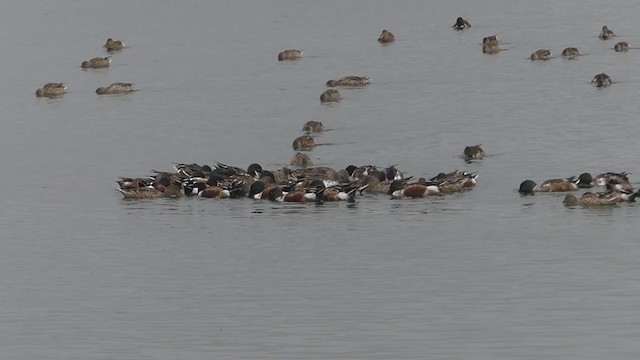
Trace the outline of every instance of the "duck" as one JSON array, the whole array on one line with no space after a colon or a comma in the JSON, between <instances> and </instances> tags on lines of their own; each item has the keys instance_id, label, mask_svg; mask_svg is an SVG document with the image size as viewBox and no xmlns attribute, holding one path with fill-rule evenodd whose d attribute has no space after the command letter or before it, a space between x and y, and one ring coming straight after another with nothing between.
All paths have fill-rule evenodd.
<instances>
[{"instance_id":1,"label":"duck","mask_svg":"<svg viewBox=\"0 0 640 360\"><path fill-rule=\"evenodd\" d=\"M484 150L482 149L480 144L477 144L479 145L465 147L464 152L463 150L463 155L466 160L478 159L482 159L486 156Z\"/></svg>"},{"instance_id":2,"label":"duck","mask_svg":"<svg viewBox=\"0 0 640 360\"><path fill-rule=\"evenodd\" d=\"M303 54L303 50L299 49L288 49L283 51L278 54L278 61L289 60L295 60L301 58Z\"/></svg>"},{"instance_id":3,"label":"duck","mask_svg":"<svg viewBox=\"0 0 640 360\"><path fill-rule=\"evenodd\" d=\"M307 155L303 153L297 152L292 158L289 165L293 166L306 168L307 167L313 166L313 162L311 158Z\"/></svg>"},{"instance_id":4,"label":"duck","mask_svg":"<svg viewBox=\"0 0 640 360\"><path fill-rule=\"evenodd\" d=\"M108 52L109 51L121 50L125 48L124 42L120 40L113 40L112 38L108 38L104 46Z\"/></svg>"},{"instance_id":5,"label":"duck","mask_svg":"<svg viewBox=\"0 0 640 360\"><path fill-rule=\"evenodd\" d=\"M315 142L314 138L308 135L304 135L297 138L293 141L292 145L294 150L299 150L306 151L310 150L315 146Z\"/></svg>"},{"instance_id":6,"label":"duck","mask_svg":"<svg viewBox=\"0 0 640 360\"><path fill-rule=\"evenodd\" d=\"M604 73L600 73L600 74L595 75L591 82L591 84L597 87L607 87L611 85L612 84L612 80L610 76Z\"/></svg>"},{"instance_id":7,"label":"duck","mask_svg":"<svg viewBox=\"0 0 640 360\"><path fill-rule=\"evenodd\" d=\"M551 59L551 54L550 50L544 49L540 49L535 51L535 52L531 54L530 58L532 61L537 60L547 60Z\"/></svg>"},{"instance_id":8,"label":"duck","mask_svg":"<svg viewBox=\"0 0 640 360\"><path fill-rule=\"evenodd\" d=\"M36 97L45 97L52 98L59 97L65 94L67 87L64 83L48 83L36 90Z\"/></svg>"},{"instance_id":9,"label":"duck","mask_svg":"<svg viewBox=\"0 0 640 360\"><path fill-rule=\"evenodd\" d=\"M470 22L466 20L461 17L458 17L455 23L452 27L456 30L461 31L470 28L471 26Z\"/></svg>"},{"instance_id":10,"label":"duck","mask_svg":"<svg viewBox=\"0 0 640 360\"><path fill-rule=\"evenodd\" d=\"M95 90L98 95L113 94L120 94L132 92L138 90L130 83L116 82L111 84L106 87L101 87Z\"/></svg>"},{"instance_id":11,"label":"duck","mask_svg":"<svg viewBox=\"0 0 640 360\"><path fill-rule=\"evenodd\" d=\"M624 52L629 51L630 47L629 43L627 42L619 42L615 44L614 49L617 52Z\"/></svg>"},{"instance_id":12,"label":"duck","mask_svg":"<svg viewBox=\"0 0 640 360\"><path fill-rule=\"evenodd\" d=\"M325 83L329 87L335 87L339 86L348 87L361 87L369 84L371 79L366 77L358 76L346 76L336 80L329 80Z\"/></svg>"},{"instance_id":13,"label":"duck","mask_svg":"<svg viewBox=\"0 0 640 360\"><path fill-rule=\"evenodd\" d=\"M111 63L111 58L109 57L98 57L82 62L81 67L85 69L90 68L96 69L109 67Z\"/></svg>"},{"instance_id":14,"label":"duck","mask_svg":"<svg viewBox=\"0 0 640 360\"><path fill-rule=\"evenodd\" d=\"M342 99L341 95L338 90L334 89L329 89L322 93L320 97L320 101L323 102L336 102Z\"/></svg>"},{"instance_id":15,"label":"duck","mask_svg":"<svg viewBox=\"0 0 640 360\"><path fill-rule=\"evenodd\" d=\"M181 189L177 184L171 183L162 190L152 187L144 187L128 189L123 189L119 188L118 191L120 191L125 199L141 199L164 198L179 198L183 197Z\"/></svg>"},{"instance_id":16,"label":"duck","mask_svg":"<svg viewBox=\"0 0 640 360\"><path fill-rule=\"evenodd\" d=\"M594 183L599 186L605 186L611 189L618 190L633 191L633 186L630 181L626 172L619 173L611 172L607 172L597 175L594 180Z\"/></svg>"},{"instance_id":17,"label":"duck","mask_svg":"<svg viewBox=\"0 0 640 360\"><path fill-rule=\"evenodd\" d=\"M449 194L457 192L465 191L473 189L477 183L478 174L474 173L465 173L463 177L446 179L438 184L441 193L445 194Z\"/></svg>"},{"instance_id":18,"label":"duck","mask_svg":"<svg viewBox=\"0 0 640 360\"><path fill-rule=\"evenodd\" d=\"M568 47L563 50L561 54L562 56L563 57L571 59L581 55L581 54L578 48L572 47Z\"/></svg>"},{"instance_id":19,"label":"duck","mask_svg":"<svg viewBox=\"0 0 640 360\"><path fill-rule=\"evenodd\" d=\"M401 180L394 180L389 187L388 193L393 199L410 198L422 198L427 196L431 196L440 195L440 189L439 185L433 182L428 182L420 183L422 182L408 184Z\"/></svg>"},{"instance_id":20,"label":"duck","mask_svg":"<svg viewBox=\"0 0 640 360\"><path fill-rule=\"evenodd\" d=\"M495 55L493 54L498 54L501 50L501 49L498 43L491 43L487 44L483 44L482 51L484 54Z\"/></svg>"},{"instance_id":21,"label":"duck","mask_svg":"<svg viewBox=\"0 0 640 360\"><path fill-rule=\"evenodd\" d=\"M606 26L603 26L601 31L599 35L599 38L603 40L607 40L612 38L616 36L615 33Z\"/></svg>"},{"instance_id":22,"label":"duck","mask_svg":"<svg viewBox=\"0 0 640 360\"><path fill-rule=\"evenodd\" d=\"M598 194L586 192L579 198L571 194L566 195L562 203L567 206L574 206L579 205L587 207L596 206L611 206L619 204L619 198L612 194L603 194L605 193Z\"/></svg>"},{"instance_id":23,"label":"duck","mask_svg":"<svg viewBox=\"0 0 640 360\"><path fill-rule=\"evenodd\" d=\"M317 192L294 191L290 192L284 191L283 187L276 187L270 190L268 195L268 199L275 202L317 202L321 201L320 195L324 191L325 187L321 189Z\"/></svg>"},{"instance_id":24,"label":"duck","mask_svg":"<svg viewBox=\"0 0 640 360\"><path fill-rule=\"evenodd\" d=\"M309 133L316 132L323 132L324 130L324 126L322 122L318 121L307 121L303 126L302 131Z\"/></svg>"},{"instance_id":25,"label":"duck","mask_svg":"<svg viewBox=\"0 0 640 360\"><path fill-rule=\"evenodd\" d=\"M390 43L394 41L395 41L395 36L389 31L385 29L381 32L381 33L378 39L378 42L383 43Z\"/></svg>"},{"instance_id":26,"label":"duck","mask_svg":"<svg viewBox=\"0 0 640 360\"><path fill-rule=\"evenodd\" d=\"M494 35L490 36L484 37L482 43L488 45L497 45L499 42L497 35Z\"/></svg>"},{"instance_id":27,"label":"duck","mask_svg":"<svg viewBox=\"0 0 640 360\"><path fill-rule=\"evenodd\" d=\"M590 173L583 173L576 177L571 177L564 179L552 179L544 181L542 184L537 184L531 180L526 180L521 183L518 192L524 195L530 195L536 192L565 192L578 190L580 188L587 188L592 187L594 182Z\"/></svg>"}]
</instances>

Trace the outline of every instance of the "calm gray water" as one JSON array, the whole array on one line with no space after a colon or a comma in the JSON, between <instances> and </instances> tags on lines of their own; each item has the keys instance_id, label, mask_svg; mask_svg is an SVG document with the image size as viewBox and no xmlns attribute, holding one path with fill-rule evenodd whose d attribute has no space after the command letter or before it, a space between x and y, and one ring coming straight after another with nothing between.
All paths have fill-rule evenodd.
<instances>
[{"instance_id":1,"label":"calm gray water","mask_svg":"<svg viewBox=\"0 0 640 360\"><path fill-rule=\"evenodd\" d=\"M637 359L640 354L640 244L637 229L638 206L628 204L611 209L564 208L561 194L520 197L515 190L523 179L542 180L587 172L628 171L637 180L637 99L640 87L639 52L614 53L616 40L640 44L635 32L640 2L621 1L474 1L346 1L29 1L5 3L0 19L3 49L0 136L0 164L3 169L0 268L0 359ZM286 205L240 200L123 201L115 189L117 176L145 176L153 169L170 170L173 162L226 163L244 167L255 161L272 170L287 164L293 153L291 143L307 120L321 120L328 128L311 154L316 164L343 168L350 164L398 165L408 176L430 176L457 168L480 173L478 186L472 192L434 199L392 201L385 197L364 196L356 204ZM364 89L342 89L343 102L328 105L318 102L326 80L352 74L373 77L373 84ZM107 55L101 47L108 37L123 39L130 48L113 55L112 68L83 72L81 61ZM538 48L549 48L555 56L571 45L588 55L572 61L555 58L545 63L526 60ZM96 96L94 89L116 81L134 82L142 91L124 96ZM63 99L47 100L33 96L38 86L63 80L70 88ZM507 50L493 57L481 53L481 38L498 33ZM466 145L482 144L490 157L467 165L458 156ZM606 71L617 83L601 91L588 84L593 76ZM276 62L279 50L304 48L304 58L295 62ZM384 47L375 40L384 27L395 33L397 42ZM464 33L450 30L458 15L469 19L474 26ZM596 37L603 24L621 36L605 43Z\"/></svg>"}]
</instances>

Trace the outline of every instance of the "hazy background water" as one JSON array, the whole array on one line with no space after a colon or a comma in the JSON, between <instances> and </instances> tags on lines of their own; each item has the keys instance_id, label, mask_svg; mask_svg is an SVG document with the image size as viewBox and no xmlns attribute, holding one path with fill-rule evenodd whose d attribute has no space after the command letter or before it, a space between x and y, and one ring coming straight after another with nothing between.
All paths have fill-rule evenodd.
<instances>
[{"instance_id":1,"label":"hazy background water","mask_svg":"<svg viewBox=\"0 0 640 360\"><path fill-rule=\"evenodd\" d=\"M637 177L638 52L614 53L615 41L639 42L634 31L640 3L622 1L476 1L214 1L24 1L6 3L0 17L0 38L3 44L0 149L3 170L0 267L0 359L637 359L640 352L637 205L626 205L611 209L564 208L561 195L518 196L515 190L522 179L542 180L588 172L627 171ZM117 176L145 176L153 169L170 170L173 162L226 163L244 167L255 161L272 170L287 164L293 153L291 143L307 120L321 120L328 128L311 154L316 164L343 168L350 164L398 165L407 175L428 176L458 168L479 173L478 187L471 192L434 199L391 201L386 196L360 198L357 204L286 205L240 200L124 201L114 189ZM372 86L341 90L345 100L334 105L318 102L326 80L352 74L373 77ZM129 48L114 55L111 69L82 71L81 61L108 54L101 48L107 37L125 40ZM587 55L572 61L557 57L548 62L531 62L526 58L538 48L549 48L556 57L564 47L577 46ZM142 91L124 96L97 97L95 89L115 81L134 82ZM63 80L70 87L63 99L47 100L33 96L38 86ZM481 38L498 33L507 50L495 56L481 54ZM480 143L491 156L467 165L458 156L465 146ZM601 91L588 84L593 76L606 71L617 83ZM304 58L295 62L276 62L279 50L304 48ZM384 27L395 33L397 42L384 47L375 40ZM469 19L474 27L463 33L450 30L458 15ZM603 24L621 36L609 42L596 38Z\"/></svg>"}]
</instances>

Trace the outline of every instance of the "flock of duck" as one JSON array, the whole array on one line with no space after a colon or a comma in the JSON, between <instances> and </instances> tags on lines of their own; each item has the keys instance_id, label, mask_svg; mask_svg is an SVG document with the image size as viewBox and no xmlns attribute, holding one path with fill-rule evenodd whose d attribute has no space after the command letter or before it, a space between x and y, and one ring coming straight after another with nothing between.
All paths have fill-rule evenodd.
<instances>
[{"instance_id":1,"label":"flock of duck","mask_svg":"<svg viewBox=\"0 0 640 360\"><path fill-rule=\"evenodd\" d=\"M500 43L496 35L494 35L483 38L483 45L482 49L483 53L492 55L497 54L502 50ZM612 80L610 76L604 73L601 73L594 76L591 82L591 84L597 87L606 87L612 85ZM546 61L552 59L552 54L550 50L546 49L538 49L531 54L529 58L533 61ZM566 47L561 53L562 58L573 59L582 55L579 49L575 47ZM603 26L601 31L598 37L603 40L609 40L615 37L615 33L606 26ZM461 31L471 27L470 23L462 18L458 18L455 24L453 25L454 29ZM625 52L630 50L631 48L628 42L619 42L614 45L614 51L619 52Z\"/></svg>"},{"instance_id":2,"label":"flock of duck","mask_svg":"<svg viewBox=\"0 0 640 360\"><path fill-rule=\"evenodd\" d=\"M309 202L318 203L338 201L354 202L358 194L366 193L387 195L394 199L439 196L471 190L476 186L478 174L457 170L447 173L441 173L429 179L406 177L395 165L381 169L371 165L358 166L350 165L343 169L335 169L328 167L314 167L311 158L303 152L315 147L314 133L324 132L324 125L318 121L309 121L301 128L306 134L295 139L291 146L297 151L289 163L293 168L284 167L270 171L255 163L245 169L216 162L215 166L194 164L174 164L174 170L169 172L155 171L147 177L122 177L116 180L124 199L178 198L195 196L205 198L247 198L280 202ZM624 202L633 202L640 192L635 192L626 173L606 172L593 178L588 172L576 177L548 180L538 184L531 180L522 181L518 191L524 196L540 192L569 192L601 185L605 188L602 192L586 192L579 198L573 195L566 195L564 202L567 206L609 206ZM370 85L370 78L359 76L346 76L336 80L328 80L325 85L330 88L320 95L320 102L336 102L341 100L341 93L334 87L355 88ZM467 162L481 160L486 156L480 144L465 147L462 156ZM483 38L483 53L496 54L502 50L497 35ZM303 57L303 50L289 49L278 53L278 61L294 61ZM109 66L111 58L96 58L82 63L82 68L97 68ZM611 80L607 74L597 74L591 84L600 87L610 86ZM544 48L531 53L531 60L549 60L552 53ZM385 28L377 39L382 45L394 42L396 37ZM459 17L453 26L455 30L462 31L471 27L470 21ZM565 48L562 53L562 57L573 58L581 55L577 48ZM615 34L604 25L599 37L604 40L613 38ZM617 43L615 51L625 51L629 49L628 43ZM53 84L47 84L36 94L46 94ZM104 46L108 49L116 43L109 39ZM99 88L97 94L110 93L103 88ZM124 46L121 42L117 42L120 50Z\"/></svg>"},{"instance_id":3,"label":"flock of duck","mask_svg":"<svg viewBox=\"0 0 640 360\"><path fill-rule=\"evenodd\" d=\"M36 94L37 97L58 98L62 96L66 93L67 87L65 83L61 82L62 83L48 83L37 89ZM96 93L99 95L118 94L128 93L136 90L132 83L116 82L107 86L96 89ZM111 56L105 57L96 57L82 62L80 66L83 69L100 69L109 68L112 61ZM114 40L109 38L103 47L110 53L113 53L121 50L125 48L124 43L120 40Z\"/></svg>"}]
</instances>

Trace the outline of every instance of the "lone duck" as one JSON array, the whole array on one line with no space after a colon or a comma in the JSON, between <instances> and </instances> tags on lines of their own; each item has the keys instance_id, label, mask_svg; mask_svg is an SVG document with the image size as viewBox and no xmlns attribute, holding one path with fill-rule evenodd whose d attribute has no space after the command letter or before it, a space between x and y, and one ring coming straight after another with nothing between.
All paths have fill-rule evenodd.
<instances>
[{"instance_id":1,"label":"lone duck","mask_svg":"<svg viewBox=\"0 0 640 360\"><path fill-rule=\"evenodd\" d=\"M356 76L346 76L337 80L330 80L325 84L329 87L345 86L346 87L361 87L369 84L371 79L366 77Z\"/></svg>"},{"instance_id":2,"label":"lone duck","mask_svg":"<svg viewBox=\"0 0 640 360\"><path fill-rule=\"evenodd\" d=\"M390 43L394 41L395 41L395 37L392 33L385 29L381 32L381 33L378 39L378 42L383 43Z\"/></svg>"},{"instance_id":3,"label":"lone duck","mask_svg":"<svg viewBox=\"0 0 640 360\"><path fill-rule=\"evenodd\" d=\"M279 61L288 60L293 60L301 58L304 52L300 49L289 49L283 51L278 54L278 59Z\"/></svg>"},{"instance_id":4,"label":"lone duck","mask_svg":"<svg viewBox=\"0 0 640 360\"><path fill-rule=\"evenodd\" d=\"M531 54L530 58L532 61L539 60L548 60L551 58L551 54L550 50L544 49L540 49Z\"/></svg>"},{"instance_id":5,"label":"lone duck","mask_svg":"<svg viewBox=\"0 0 640 360\"><path fill-rule=\"evenodd\" d=\"M617 205L621 201L619 197L615 195L611 194L603 193L597 194L589 192L585 192L579 199L575 196L570 194L564 198L563 203L567 206L574 206L579 205L587 207L594 206L608 206Z\"/></svg>"},{"instance_id":6,"label":"lone duck","mask_svg":"<svg viewBox=\"0 0 640 360\"><path fill-rule=\"evenodd\" d=\"M112 38L108 38L106 42L104 46L105 47L107 51L111 51L122 50L125 46L123 41L119 40L113 40Z\"/></svg>"},{"instance_id":7,"label":"lone duck","mask_svg":"<svg viewBox=\"0 0 640 360\"><path fill-rule=\"evenodd\" d=\"M61 96L64 94L67 88L64 83L46 83L43 87L36 90L36 97L44 97L53 98Z\"/></svg>"},{"instance_id":8,"label":"lone duck","mask_svg":"<svg viewBox=\"0 0 640 360\"><path fill-rule=\"evenodd\" d=\"M91 59L87 61L82 62L81 67L86 69L87 68L92 68L96 69L101 68L106 68L110 66L111 62L111 58L109 57L97 57Z\"/></svg>"},{"instance_id":9,"label":"lone duck","mask_svg":"<svg viewBox=\"0 0 640 360\"><path fill-rule=\"evenodd\" d=\"M485 153L480 144L477 144L479 145L465 147L463 154L463 155L466 160L477 159L482 159L485 157Z\"/></svg>"},{"instance_id":10,"label":"lone duck","mask_svg":"<svg viewBox=\"0 0 640 360\"><path fill-rule=\"evenodd\" d=\"M303 125L302 131L304 131L308 133L315 132L323 132L324 130L324 126L322 122L318 121L309 121Z\"/></svg>"},{"instance_id":11,"label":"lone duck","mask_svg":"<svg viewBox=\"0 0 640 360\"><path fill-rule=\"evenodd\" d=\"M315 141L313 137L306 135L297 138L293 141L292 145L294 150L300 150L304 151L307 150L311 150L315 145Z\"/></svg>"},{"instance_id":12,"label":"lone duck","mask_svg":"<svg viewBox=\"0 0 640 360\"><path fill-rule=\"evenodd\" d=\"M131 92L138 90L133 87L133 84L129 83L116 82L111 84L106 87L101 87L96 90L96 93L100 95L111 94L119 94Z\"/></svg>"},{"instance_id":13,"label":"lone duck","mask_svg":"<svg viewBox=\"0 0 640 360\"><path fill-rule=\"evenodd\" d=\"M466 20L461 17L458 17L455 24L452 27L456 30L461 31L471 27L471 24Z\"/></svg>"},{"instance_id":14,"label":"lone duck","mask_svg":"<svg viewBox=\"0 0 640 360\"><path fill-rule=\"evenodd\" d=\"M603 25L602 30L599 35L599 38L603 40L607 40L612 38L616 36L615 33L606 26L604 26Z\"/></svg>"},{"instance_id":15,"label":"lone duck","mask_svg":"<svg viewBox=\"0 0 640 360\"><path fill-rule=\"evenodd\" d=\"M323 102L335 102L339 101L342 97L338 90L333 89L329 89L322 93L320 97L320 101Z\"/></svg>"},{"instance_id":16,"label":"lone duck","mask_svg":"<svg viewBox=\"0 0 640 360\"><path fill-rule=\"evenodd\" d=\"M581 55L580 50L574 47L568 47L563 50L561 55L566 58L574 58Z\"/></svg>"},{"instance_id":17,"label":"lone duck","mask_svg":"<svg viewBox=\"0 0 640 360\"><path fill-rule=\"evenodd\" d=\"M615 44L614 49L617 52L625 52L629 50L630 48L630 46L628 42L617 42L619 43Z\"/></svg>"},{"instance_id":18,"label":"lone duck","mask_svg":"<svg viewBox=\"0 0 640 360\"><path fill-rule=\"evenodd\" d=\"M607 87L611 85L612 84L612 80L609 75L605 74L606 73L603 73L595 75L591 82L591 84L597 87Z\"/></svg>"}]
</instances>

